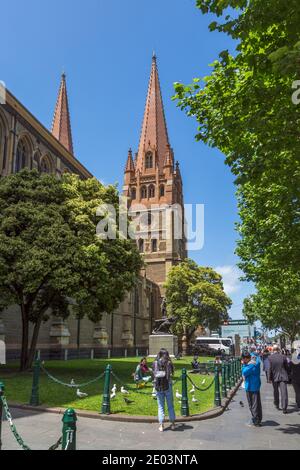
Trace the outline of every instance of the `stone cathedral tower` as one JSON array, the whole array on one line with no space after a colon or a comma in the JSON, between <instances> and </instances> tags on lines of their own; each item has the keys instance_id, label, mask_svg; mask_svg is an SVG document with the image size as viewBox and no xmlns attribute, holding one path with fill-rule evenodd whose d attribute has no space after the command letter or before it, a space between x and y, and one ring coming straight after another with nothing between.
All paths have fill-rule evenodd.
<instances>
[{"instance_id":1,"label":"stone cathedral tower","mask_svg":"<svg viewBox=\"0 0 300 470\"><path fill-rule=\"evenodd\" d=\"M186 243L183 230L184 222L183 193L182 180L178 162L174 164L174 153L169 141L158 73L156 55L152 59L152 66L138 152L137 152L134 160L130 149L125 170L123 191L128 200L129 207L141 215L141 223L136 226L136 239L140 252L144 254L144 258L146 265L146 277L160 286L162 297L165 291L162 286L166 279L169 269L186 257ZM138 205L143 205L142 209L137 211Z\"/></svg>"}]
</instances>

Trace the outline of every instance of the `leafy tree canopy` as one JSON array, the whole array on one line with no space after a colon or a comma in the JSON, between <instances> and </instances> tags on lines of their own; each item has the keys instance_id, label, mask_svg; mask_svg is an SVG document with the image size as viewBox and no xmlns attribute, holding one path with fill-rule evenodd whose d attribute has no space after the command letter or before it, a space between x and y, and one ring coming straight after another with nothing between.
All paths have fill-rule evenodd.
<instances>
[{"instance_id":1,"label":"leafy tree canopy","mask_svg":"<svg viewBox=\"0 0 300 470\"><path fill-rule=\"evenodd\" d=\"M235 41L236 47L234 55L225 50L220 52L218 59L213 62L211 75L200 79L196 77L191 85L175 83L176 99L181 109L198 121L199 126L196 138L221 150L236 179L240 221L237 226L240 237L237 247L237 253L241 259L240 266L245 274L245 279L256 282L260 298L265 295L268 301L276 299L284 307L284 296L271 288L274 283L287 277L300 284L300 141L299 137L300 107L292 98L295 88L295 81L300 79L300 1L269 0L197 0L197 7L205 14L214 14L217 18L210 24L210 30L227 34Z\"/></svg>"},{"instance_id":2,"label":"leafy tree canopy","mask_svg":"<svg viewBox=\"0 0 300 470\"><path fill-rule=\"evenodd\" d=\"M181 263L173 267L169 272L166 284L166 295L169 315L177 315L179 319L174 328L178 334L186 334L191 335L199 325L207 326L212 329L216 328L229 317L227 311L232 303L230 298L225 294L221 276L211 268L198 266L192 259L186 259Z\"/></svg>"},{"instance_id":3,"label":"leafy tree canopy","mask_svg":"<svg viewBox=\"0 0 300 470\"><path fill-rule=\"evenodd\" d=\"M25 368L31 363L35 348L41 323L47 319L50 307L53 314L65 317L69 315L69 303L71 298L76 313L82 316L86 315L93 321L99 321L102 312L112 312L123 298L125 294L133 285L142 264L140 256L132 242L118 238L114 240L102 240L96 236L96 227L100 217L96 217L96 208L103 203L113 204L118 212L118 193L114 186L105 187L95 179L82 180L74 175L64 175L61 179L48 175L42 175L35 171L24 170L19 173L0 179L0 305L2 309L11 305L19 305L22 319L23 335L21 368ZM29 349L29 322L34 323L34 332Z\"/></svg>"}]
</instances>

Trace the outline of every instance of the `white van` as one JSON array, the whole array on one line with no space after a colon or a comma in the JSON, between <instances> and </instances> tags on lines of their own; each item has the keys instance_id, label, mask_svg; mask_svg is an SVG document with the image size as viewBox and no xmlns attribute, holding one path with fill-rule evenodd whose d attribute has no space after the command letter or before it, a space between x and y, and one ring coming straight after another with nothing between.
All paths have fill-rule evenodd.
<instances>
[{"instance_id":1,"label":"white van","mask_svg":"<svg viewBox=\"0 0 300 470\"><path fill-rule=\"evenodd\" d=\"M228 355L232 354L233 346L233 342L231 338L226 338L206 337L196 337L195 347L200 346L208 347L209 348L217 351L220 350L227 355Z\"/></svg>"}]
</instances>

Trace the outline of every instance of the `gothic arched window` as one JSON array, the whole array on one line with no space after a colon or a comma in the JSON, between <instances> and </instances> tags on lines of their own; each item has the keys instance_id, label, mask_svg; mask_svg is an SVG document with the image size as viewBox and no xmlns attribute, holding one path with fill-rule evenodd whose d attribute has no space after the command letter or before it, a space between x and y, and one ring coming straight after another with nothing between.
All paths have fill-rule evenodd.
<instances>
[{"instance_id":1,"label":"gothic arched window","mask_svg":"<svg viewBox=\"0 0 300 470\"><path fill-rule=\"evenodd\" d=\"M132 188L131 191L131 197L134 201L136 198L136 188Z\"/></svg>"},{"instance_id":2,"label":"gothic arched window","mask_svg":"<svg viewBox=\"0 0 300 470\"><path fill-rule=\"evenodd\" d=\"M140 253L143 253L144 251L144 241L143 239L139 239L138 244L138 248Z\"/></svg>"},{"instance_id":3,"label":"gothic arched window","mask_svg":"<svg viewBox=\"0 0 300 470\"><path fill-rule=\"evenodd\" d=\"M165 189L164 185L161 185L160 188L160 197L164 197L165 193Z\"/></svg>"},{"instance_id":4,"label":"gothic arched window","mask_svg":"<svg viewBox=\"0 0 300 470\"><path fill-rule=\"evenodd\" d=\"M141 191L141 199L146 199L147 197L147 188L146 186L142 186Z\"/></svg>"},{"instance_id":5,"label":"gothic arched window","mask_svg":"<svg viewBox=\"0 0 300 470\"><path fill-rule=\"evenodd\" d=\"M29 166L29 149L27 144L25 140L20 140L17 147L16 157L15 170L17 172L18 172L27 166Z\"/></svg>"},{"instance_id":6,"label":"gothic arched window","mask_svg":"<svg viewBox=\"0 0 300 470\"><path fill-rule=\"evenodd\" d=\"M52 166L49 158L46 156L47 157L43 157L40 164L40 169L41 173L45 173L50 174L52 171Z\"/></svg>"},{"instance_id":7,"label":"gothic arched window","mask_svg":"<svg viewBox=\"0 0 300 470\"><path fill-rule=\"evenodd\" d=\"M152 253L153 252L157 252L157 239L152 239L151 244Z\"/></svg>"},{"instance_id":8,"label":"gothic arched window","mask_svg":"<svg viewBox=\"0 0 300 470\"><path fill-rule=\"evenodd\" d=\"M155 187L154 185L150 185L148 191L148 197L150 198L154 198L155 196Z\"/></svg>"},{"instance_id":9,"label":"gothic arched window","mask_svg":"<svg viewBox=\"0 0 300 470\"><path fill-rule=\"evenodd\" d=\"M146 157L146 169L150 169L153 168L153 156L152 152L147 152Z\"/></svg>"}]
</instances>

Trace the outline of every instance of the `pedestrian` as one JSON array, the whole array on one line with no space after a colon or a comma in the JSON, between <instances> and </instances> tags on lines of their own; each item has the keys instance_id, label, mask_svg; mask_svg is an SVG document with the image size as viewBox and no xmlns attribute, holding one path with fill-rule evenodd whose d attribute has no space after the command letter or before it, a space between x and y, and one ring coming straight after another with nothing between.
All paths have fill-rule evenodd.
<instances>
[{"instance_id":1,"label":"pedestrian","mask_svg":"<svg viewBox=\"0 0 300 470\"><path fill-rule=\"evenodd\" d=\"M142 358L136 369L136 370L134 374L134 379L137 385L138 386L144 383L144 384L150 382L148 381L152 381L152 369L148 368L147 360L144 356L144 358Z\"/></svg>"},{"instance_id":2,"label":"pedestrian","mask_svg":"<svg viewBox=\"0 0 300 470\"><path fill-rule=\"evenodd\" d=\"M270 365L269 370L268 383L272 382L273 386L274 394L274 404L277 409L280 410L279 403L279 391L280 389L282 412L287 415L288 399L288 394L287 385L289 381L288 370L289 370L286 356L281 353L278 345L273 346L273 354L269 357L269 361Z\"/></svg>"},{"instance_id":3,"label":"pedestrian","mask_svg":"<svg viewBox=\"0 0 300 470\"><path fill-rule=\"evenodd\" d=\"M174 430L175 428L175 416L174 403L172 381L172 377L174 373L174 367L171 360L168 352L166 349L162 348L159 352L155 361L153 364L154 379L154 383L157 397L158 407L158 411L159 431L164 432L165 407L165 400L167 403L169 419L171 423L171 429Z\"/></svg>"},{"instance_id":4,"label":"pedestrian","mask_svg":"<svg viewBox=\"0 0 300 470\"><path fill-rule=\"evenodd\" d=\"M260 364L259 359L255 356L247 352L242 355L242 361L243 365L242 369L242 373L244 380L246 393L250 411L252 416L252 425L259 427L261 426L262 418L262 408L260 392L261 385L260 372Z\"/></svg>"},{"instance_id":5,"label":"pedestrian","mask_svg":"<svg viewBox=\"0 0 300 470\"><path fill-rule=\"evenodd\" d=\"M268 377L270 365L269 359L270 353L268 349L266 348L263 353L262 357L263 363L263 371L265 372L267 381L268 381Z\"/></svg>"},{"instance_id":6,"label":"pedestrian","mask_svg":"<svg viewBox=\"0 0 300 470\"><path fill-rule=\"evenodd\" d=\"M295 351L293 355L290 363L289 366L291 373L291 382L294 388L295 392L297 409L300 411L300 352L298 351L299 352Z\"/></svg>"}]
</instances>

